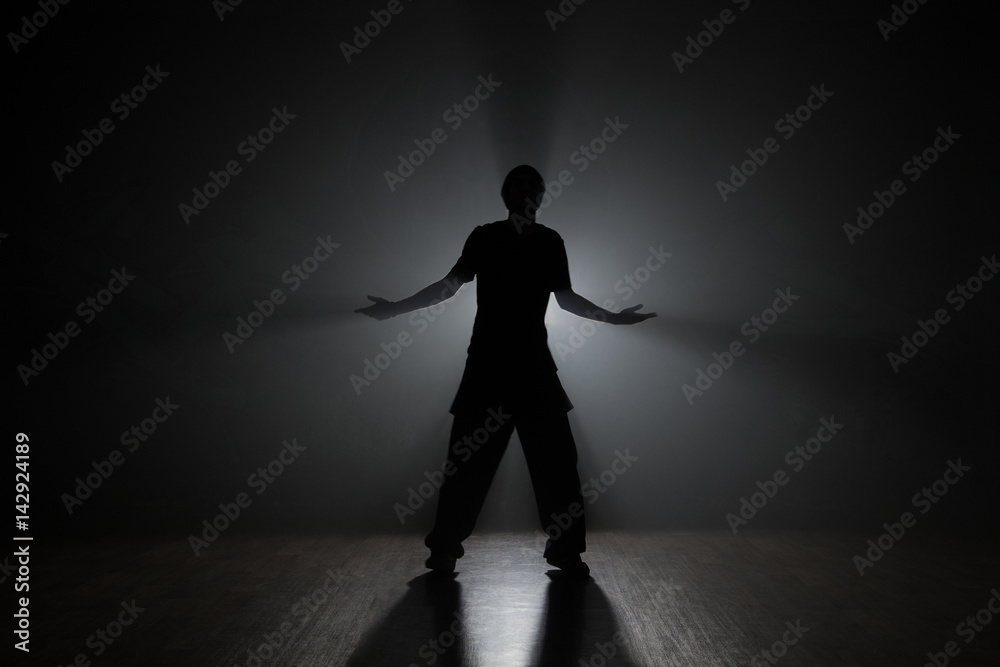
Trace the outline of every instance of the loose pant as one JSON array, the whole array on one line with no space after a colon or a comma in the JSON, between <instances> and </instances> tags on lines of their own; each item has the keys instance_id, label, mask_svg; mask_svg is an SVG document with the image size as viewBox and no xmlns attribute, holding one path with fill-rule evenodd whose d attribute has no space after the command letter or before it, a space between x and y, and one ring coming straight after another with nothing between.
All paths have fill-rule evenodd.
<instances>
[{"instance_id":1,"label":"loose pant","mask_svg":"<svg viewBox=\"0 0 1000 667\"><path fill-rule=\"evenodd\" d=\"M440 488L435 524L424 543L433 550L444 550L459 558L464 554L463 541L471 535L492 481L514 430L518 433L529 471L542 529L549 536L544 553L545 558L579 554L585 551L585 524L580 480L577 470L577 453L567 414L562 411L551 414L510 415L504 420L502 407L483 413L464 413L455 415L445 471L451 471Z\"/></svg>"}]
</instances>

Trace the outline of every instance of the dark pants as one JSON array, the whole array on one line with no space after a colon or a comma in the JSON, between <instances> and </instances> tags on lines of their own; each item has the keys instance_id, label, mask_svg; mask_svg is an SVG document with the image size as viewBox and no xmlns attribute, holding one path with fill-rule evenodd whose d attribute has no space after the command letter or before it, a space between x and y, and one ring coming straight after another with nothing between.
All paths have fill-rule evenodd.
<instances>
[{"instance_id":1,"label":"dark pants","mask_svg":"<svg viewBox=\"0 0 1000 667\"><path fill-rule=\"evenodd\" d=\"M500 408L489 412L455 415L448 454L447 475L440 489L435 524L424 543L433 550L444 550L459 558L464 554L463 541L471 535L492 481L515 428L521 441L533 488L542 529L549 535L544 554L545 558L579 554L585 551L585 525L580 481L577 470L577 453L567 414L561 411L543 415L507 415Z\"/></svg>"}]
</instances>

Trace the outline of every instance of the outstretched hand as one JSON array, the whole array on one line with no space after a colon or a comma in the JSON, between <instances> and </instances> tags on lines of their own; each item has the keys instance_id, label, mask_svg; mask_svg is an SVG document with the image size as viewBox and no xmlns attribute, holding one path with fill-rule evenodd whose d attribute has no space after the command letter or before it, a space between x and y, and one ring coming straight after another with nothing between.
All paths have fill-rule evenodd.
<instances>
[{"instance_id":1,"label":"outstretched hand","mask_svg":"<svg viewBox=\"0 0 1000 667\"><path fill-rule=\"evenodd\" d=\"M611 321L611 323L618 325L632 324L637 323L656 316L656 313L642 313L636 312L642 307L642 303L634 306L624 309L617 313Z\"/></svg>"},{"instance_id":2,"label":"outstretched hand","mask_svg":"<svg viewBox=\"0 0 1000 667\"><path fill-rule=\"evenodd\" d=\"M397 314L394 303L382 298L369 295L368 298L375 303L355 310L354 312L366 315L380 321L393 317Z\"/></svg>"}]
</instances>

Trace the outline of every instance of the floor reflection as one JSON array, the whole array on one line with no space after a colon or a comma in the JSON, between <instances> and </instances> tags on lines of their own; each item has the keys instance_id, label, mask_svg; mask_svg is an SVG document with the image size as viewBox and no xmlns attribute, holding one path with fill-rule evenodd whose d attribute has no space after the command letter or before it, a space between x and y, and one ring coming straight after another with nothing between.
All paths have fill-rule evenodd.
<instances>
[{"instance_id":1,"label":"floor reflection","mask_svg":"<svg viewBox=\"0 0 1000 667\"><path fill-rule=\"evenodd\" d=\"M542 603L536 578L484 582L481 589L463 599L462 586L454 575L444 576L427 573L409 581L407 591L376 626L368 630L346 664L353 666L378 665L468 667L487 665L535 665L545 667L570 667L610 665L634 666L610 601L595 580L579 581L551 572ZM511 628L511 615L518 619Z\"/></svg>"}]
</instances>

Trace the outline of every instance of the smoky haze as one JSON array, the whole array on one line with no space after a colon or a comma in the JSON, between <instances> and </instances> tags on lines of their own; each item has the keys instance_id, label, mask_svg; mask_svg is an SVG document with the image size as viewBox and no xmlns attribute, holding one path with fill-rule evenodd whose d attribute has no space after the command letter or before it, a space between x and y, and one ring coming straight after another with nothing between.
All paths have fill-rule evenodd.
<instances>
[{"instance_id":1,"label":"smoky haze","mask_svg":"<svg viewBox=\"0 0 1000 667\"><path fill-rule=\"evenodd\" d=\"M538 220L564 238L574 290L613 311L639 304L658 317L632 326L595 325L548 305L549 344L570 400L581 477L591 488L588 522L595 528L728 528L725 516L781 469L791 479L752 521L753 527L874 527L897 514L955 458L973 467L967 481L927 516L926 524L979 530L996 504L994 430L998 285L987 281L960 308L947 297L998 252L991 193L997 142L978 71L988 59L985 23L970 10L929 2L885 40L877 24L892 8L868 3L681 3L676 7L591 0L551 27L547 3L401 3L402 11L347 62L341 45L384 4L243 2L221 22L209 3L152 8L109 2L99 9L69 5L17 54L13 85L35 92L17 103L12 203L1 248L7 272L8 425L36 441L37 509L53 534L156 531L186 536L242 491L252 496L235 530L427 531L437 498L419 498L443 463L455 397L476 312L475 280L441 307L378 322L354 313L372 295L398 301L446 275L474 227L507 216L499 191L505 173L520 163L535 165L551 187ZM481 530L538 529L526 466L515 435L478 524ZM59 182L51 166L105 116L117 127ZM170 74L123 120L108 105L158 64ZM26 383L18 369L72 319L82 330ZM134 279L88 322L77 308L124 267ZM736 17L679 72L676 55L724 9ZM131 451L122 436L168 398L178 407ZM894 368L889 358L942 308L948 316L912 357ZM843 427L799 469L785 456L817 435L823 419ZM181 211L232 160L241 168L196 215ZM859 211L888 194L895 179L906 187L864 231L851 232ZM84 499L76 489L115 449L124 459ZM239 147L278 116L285 126L249 160ZM303 449L266 485L254 477L294 441ZM947 147L912 180L902 164L940 140ZM261 326L237 328L256 310ZM608 474L627 452L631 466Z\"/></svg>"}]
</instances>

